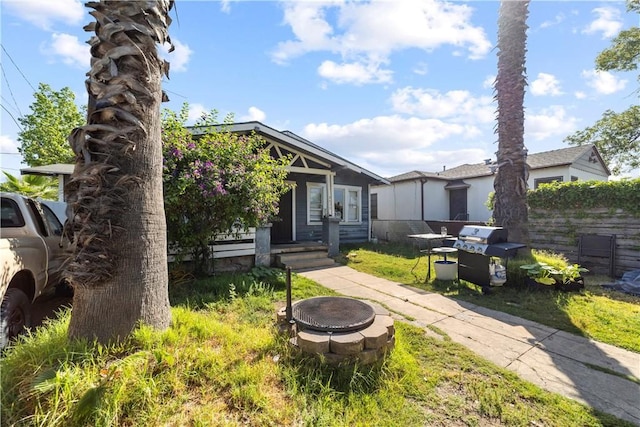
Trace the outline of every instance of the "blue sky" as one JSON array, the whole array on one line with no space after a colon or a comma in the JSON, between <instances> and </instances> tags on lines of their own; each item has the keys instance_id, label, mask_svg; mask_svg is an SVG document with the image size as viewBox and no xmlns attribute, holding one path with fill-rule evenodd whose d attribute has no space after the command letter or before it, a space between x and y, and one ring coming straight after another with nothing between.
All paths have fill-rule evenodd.
<instances>
[{"instance_id":1,"label":"blue sky","mask_svg":"<svg viewBox=\"0 0 640 427\"><path fill-rule=\"evenodd\" d=\"M163 85L171 100L163 106L178 111L185 101L190 105L192 118L216 108L222 116L233 112L237 121L257 120L279 130L290 130L385 178L413 170L433 172L494 157L497 150L492 82L497 70L495 50L499 1L463 1L409 0L387 1L177 1L169 31L177 50L166 56L171 63L170 78ZM536 1L530 3L528 42L525 144L531 153L566 147L564 137L595 122L606 109L621 111L638 100L636 75L629 73L594 72L594 59L620 30L639 24L638 16L626 12L624 1ZM21 160L16 150L19 128L14 119L30 112L34 90L42 81L56 90L71 87L79 104L87 103L84 82L89 66L88 33L81 28L92 20L88 9L78 0L4 0L0 1L2 56L2 126L0 133L1 168L17 175Z\"/></svg>"}]
</instances>

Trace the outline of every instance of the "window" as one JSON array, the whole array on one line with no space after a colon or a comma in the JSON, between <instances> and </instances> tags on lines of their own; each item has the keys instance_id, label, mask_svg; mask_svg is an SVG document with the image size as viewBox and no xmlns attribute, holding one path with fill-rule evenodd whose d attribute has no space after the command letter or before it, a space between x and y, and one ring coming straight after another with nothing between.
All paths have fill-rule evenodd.
<instances>
[{"instance_id":1,"label":"window","mask_svg":"<svg viewBox=\"0 0 640 427\"><path fill-rule=\"evenodd\" d=\"M360 223L362 207L361 198L361 187L335 185L333 195L334 211L334 215L340 219L342 223ZM309 224L320 223L327 210L326 197L326 185L318 183L307 183L307 221Z\"/></svg>"},{"instance_id":2,"label":"window","mask_svg":"<svg viewBox=\"0 0 640 427\"><path fill-rule=\"evenodd\" d=\"M321 184L307 183L307 196L308 204L307 202L308 212L308 223L314 223L321 222L323 217L325 202L324 204L325 185Z\"/></svg>"},{"instance_id":3,"label":"window","mask_svg":"<svg viewBox=\"0 0 640 427\"><path fill-rule=\"evenodd\" d=\"M13 200L6 198L1 198L1 225L3 228L14 227L23 227L25 223L24 219L17 204Z\"/></svg>"},{"instance_id":4,"label":"window","mask_svg":"<svg viewBox=\"0 0 640 427\"><path fill-rule=\"evenodd\" d=\"M41 207L43 211L44 218L49 228L53 235L60 236L62 235L63 227L59 220L53 211L46 205L42 204Z\"/></svg>"},{"instance_id":5,"label":"window","mask_svg":"<svg viewBox=\"0 0 640 427\"><path fill-rule=\"evenodd\" d=\"M378 195L377 193L373 193L372 195L371 193L371 218L374 219L378 219Z\"/></svg>"},{"instance_id":6,"label":"window","mask_svg":"<svg viewBox=\"0 0 640 427\"><path fill-rule=\"evenodd\" d=\"M539 178L534 180L534 189L538 188L540 184L542 184L554 182L563 182L563 177L561 176L556 176L558 177Z\"/></svg>"},{"instance_id":7,"label":"window","mask_svg":"<svg viewBox=\"0 0 640 427\"><path fill-rule=\"evenodd\" d=\"M357 223L361 222L361 188L359 187L344 186L336 185L334 188L334 201L335 215L340 218L342 223Z\"/></svg>"}]
</instances>

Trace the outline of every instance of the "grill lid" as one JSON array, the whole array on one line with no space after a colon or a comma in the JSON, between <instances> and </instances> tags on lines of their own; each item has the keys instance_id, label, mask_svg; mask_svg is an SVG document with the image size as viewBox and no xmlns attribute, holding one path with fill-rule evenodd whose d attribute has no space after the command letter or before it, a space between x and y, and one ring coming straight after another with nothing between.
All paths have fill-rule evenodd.
<instances>
[{"instance_id":1,"label":"grill lid","mask_svg":"<svg viewBox=\"0 0 640 427\"><path fill-rule=\"evenodd\" d=\"M481 226L471 225L466 225L461 230L458 236L459 240L469 243L492 244L506 242L507 240L507 229L500 227Z\"/></svg>"},{"instance_id":2,"label":"grill lid","mask_svg":"<svg viewBox=\"0 0 640 427\"><path fill-rule=\"evenodd\" d=\"M299 302L293 305L292 310L292 315L295 321L304 327L318 331L333 332L345 332L363 329L373 323L375 317L375 313L373 307L361 301L355 299L343 297L314 297Z\"/></svg>"}]
</instances>

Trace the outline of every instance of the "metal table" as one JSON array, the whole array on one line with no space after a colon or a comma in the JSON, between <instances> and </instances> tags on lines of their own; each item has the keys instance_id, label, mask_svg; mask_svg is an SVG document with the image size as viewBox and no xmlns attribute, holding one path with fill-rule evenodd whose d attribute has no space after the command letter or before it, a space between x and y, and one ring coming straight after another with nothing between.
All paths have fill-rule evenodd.
<instances>
[{"instance_id":1,"label":"metal table","mask_svg":"<svg viewBox=\"0 0 640 427\"><path fill-rule=\"evenodd\" d=\"M432 249L432 253L442 254L444 258L444 261L447 261L447 254L453 253L458 251L458 249L450 247L437 247Z\"/></svg>"},{"instance_id":2,"label":"metal table","mask_svg":"<svg viewBox=\"0 0 640 427\"><path fill-rule=\"evenodd\" d=\"M416 234L408 235L407 237L414 239L426 241L427 245L427 249L421 251L422 253L426 253L428 257L427 272L427 276L425 282L429 280L430 278L431 264L431 260L430 256L433 251L432 242L435 240L440 240L440 241L454 236L447 234L425 233L427 234Z\"/></svg>"}]
</instances>

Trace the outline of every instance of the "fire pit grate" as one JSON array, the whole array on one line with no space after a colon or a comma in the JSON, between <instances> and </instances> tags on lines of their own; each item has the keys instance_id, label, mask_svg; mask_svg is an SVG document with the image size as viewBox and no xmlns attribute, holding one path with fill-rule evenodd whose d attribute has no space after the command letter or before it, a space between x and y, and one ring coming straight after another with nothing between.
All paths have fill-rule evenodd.
<instances>
[{"instance_id":1,"label":"fire pit grate","mask_svg":"<svg viewBox=\"0 0 640 427\"><path fill-rule=\"evenodd\" d=\"M292 315L295 321L302 327L318 331L331 332L346 332L363 329L372 324L375 318L375 312L371 306L363 302L351 298L339 297L315 297L303 300L293 305L292 310Z\"/></svg>"}]
</instances>

